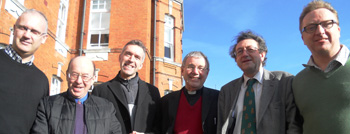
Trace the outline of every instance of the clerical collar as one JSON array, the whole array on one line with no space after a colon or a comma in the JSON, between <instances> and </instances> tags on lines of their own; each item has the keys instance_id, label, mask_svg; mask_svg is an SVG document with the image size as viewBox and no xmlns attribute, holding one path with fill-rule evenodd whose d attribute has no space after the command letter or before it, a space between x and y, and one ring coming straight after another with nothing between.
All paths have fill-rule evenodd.
<instances>
[{"instance_id":1,"label":"clerical collar","mask_svg":"<svg viewBox=\"0 0 350 134\"><path fill-rule=\"evenodd\" d=\"M183 91L186 91L185 94L192 95L196 95L197 94L201 95L202 93L202 89L203 91L204 85L203 87L197 90L191 91L187 90L185 86L184 88L185 90Z\"/></svg>"}]
</instances>

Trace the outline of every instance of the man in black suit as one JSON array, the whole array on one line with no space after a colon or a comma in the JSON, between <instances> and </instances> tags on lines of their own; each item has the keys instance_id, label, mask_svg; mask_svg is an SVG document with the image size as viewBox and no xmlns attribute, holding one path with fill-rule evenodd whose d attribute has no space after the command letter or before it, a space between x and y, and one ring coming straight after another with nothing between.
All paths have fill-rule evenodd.
<instances>
[{"instance_id":1,"label":"man in black suit","mask_svg":"<svg viewBox=\"0 0 350 134\"><path fill-rule=\"evenodd\" d=\"M121 53L119 56L120 67L121 69L115 78L107 82L97 86L93 89L92 94L105 98L113 103L116 109L116 116L121 123L122 129L123 134L136 133L153 133L157 122L156 118L156 114L157 108L156 103L160 98L159 90L154 86L141 80L138 75L137 71L141 69L143 62L145 58L146 49L142 42L138 40L132 40L126 44L123 48Z\"/></svg>"},{"instance_id":2,"label":"man in black suit","mask_svg":"<svg viewBox=\"0 0 350 134\"><path fill-rule=\"evenodd\" d=\"M173 92L163 97L160 102L161 107L162 121L160 122L161 130L162 134L166 133L169 134L175 133L202 134L200 133L208 134L212 134L216 133L217 105L218 95L218 91L213 89L207 88L203 86L209 72L209 63L207 58L202 52L194 51L187 54L182 63L181 72L185 82L185 86L181 90Z\"/></svg>"}]
</instances>

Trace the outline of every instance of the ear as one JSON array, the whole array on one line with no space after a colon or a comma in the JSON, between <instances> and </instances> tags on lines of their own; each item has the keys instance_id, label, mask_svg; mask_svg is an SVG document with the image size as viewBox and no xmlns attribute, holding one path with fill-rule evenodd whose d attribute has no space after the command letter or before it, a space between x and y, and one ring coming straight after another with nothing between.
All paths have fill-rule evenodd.
<instances>
[{"instance_id":1,"label":"ear","mask_svg":"<svg viewBox=\"0 0 350 134\"><path fill-rule=\"evenodd\" d=\"M44 44L45 43L48 36L47 34L46 34L42 36L42 39L41 44Z\"/></svg>"},{"instance_id":2,"label":"ear","mask_svg":"<svg viewBox=\"0 0 350 134\"><path fill-rule=\"evenodd\" d=\"M141 63L139 67L139 70L141 70L143 66L143 63Z\"/></svg>"},{"instance_id":3,"label":"ear","mask_svg":"<svg viewBox=\"0 0 350 134\"><path fill-rule=\"evenodd\" d=\"M260 52L261 61L264 61L265 60L266 52L262 52L261 54Z\"/></svg>"}]
</instances>

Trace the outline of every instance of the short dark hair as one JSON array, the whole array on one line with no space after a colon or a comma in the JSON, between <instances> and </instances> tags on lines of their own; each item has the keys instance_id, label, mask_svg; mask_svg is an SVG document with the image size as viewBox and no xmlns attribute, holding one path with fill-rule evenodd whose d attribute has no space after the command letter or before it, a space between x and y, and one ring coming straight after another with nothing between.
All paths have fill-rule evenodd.
<instances>
[{"instance_id":1,"label":"short dark hair","mask_svg":"<svg viewBox=\"0 0 350 134\"><path fill-rule=\"evenodd\" d=\"M250 30L246 30L248 31L244 31L240 32L238 36L236 36L236 38L232 41L236 40L236 43L230 47L229 53L232 58L236 59L235 50L238 43L246 39L251 39L255 40L258 44L259 53L264 52L267 54L268 51L265 41L262 36L256 34ZM262 64L264 66L265 66L267 58L265 54L265 58Z\"/></svg>"},{"instance_id":2,"label":"short dark hair","mask_svg":"<svg viewBox=\"0 0 350 134\"><path fill-rule=\"evenodd\" d=\"M324 8L329 10L331 12L336 16L337 20L336 20L339 26L339 20L337 11L331 6L331 4L322 0L315 0L311 1L307 6L305 6L299 18L299 29L301 33L303 28L302 26L302 22L304 18L308 13L312 11L320 8Z\"/></svg>"},{"instance_id":3,"label":"short dark hair","mask_svg":"<svg viewBox=\"0 0 350 134\"><path fill-rule=\"evenodd\" d=\"M123 48L121 54L123 54L124 53L127 46L130 45L136 45L142 48L144 53L142 59L142 63L143 63L145 58L147 49L144 45L141 40L132 40L127 43L126 44Z\"/></svg>"}]
</instances>

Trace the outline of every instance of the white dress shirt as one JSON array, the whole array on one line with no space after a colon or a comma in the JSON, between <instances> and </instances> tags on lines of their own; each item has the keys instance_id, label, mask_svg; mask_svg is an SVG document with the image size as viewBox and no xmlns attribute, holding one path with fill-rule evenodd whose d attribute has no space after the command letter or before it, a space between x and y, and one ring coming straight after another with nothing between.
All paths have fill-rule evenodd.
<instances>
[{"instance_id":1,"label":"white dress shirt","mask_svg":"<svg viewBox=\"0 0 350 134\"><path fill-rule=\"evenodd\" d=\"M236 116L236 119L235 126L233 134L241 134L241 130L242 118L243 111L244 95L248 86L247 83L247 82L250 78L244 75L243 74L244 80L244 81L241 86L241 90L240 90L239 94L234 111L232 115L230 116ZM260 102L260 98L262 93L263 79L263 68L260 68L258 73L252 78L254 78L258 81L254 83L253 87L255 96L256 112L256 122L258 122L258 120L257 120L259 116L258 114Z\"/></svg>"}]
</instances>

